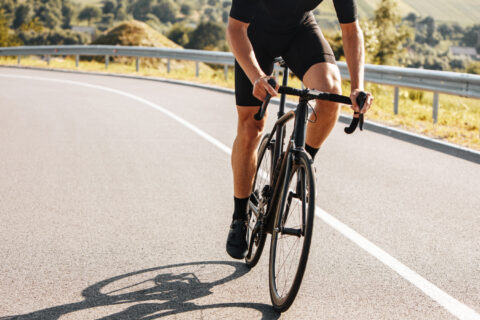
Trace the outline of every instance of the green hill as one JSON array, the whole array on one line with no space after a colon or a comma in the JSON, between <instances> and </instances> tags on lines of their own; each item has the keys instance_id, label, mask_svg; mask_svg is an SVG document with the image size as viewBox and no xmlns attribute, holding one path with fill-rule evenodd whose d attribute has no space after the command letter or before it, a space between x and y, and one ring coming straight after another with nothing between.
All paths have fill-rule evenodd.
<instances>
[{"instance_id":1,"label":"green hill","mask_svg":"<svg viewBox=\"0 0 480 320\"><path fill-rule=\"evenodd\" d=\"M98 37L92 44L116 45L133 46L159 47L172 48L181 48L181 47L166 37L143 22L131 20L133 21L128 21L122 22L109 29L103 34Z\"/></svg>"},{"instance_id":2,"label":"green hill","mask_svg":"<svg viewBox=\"0 0 480 320\"><path fill-rule=\"evenodd\" d=\"M171 48L181 49L182 47L172 41L145 23L133 20L122 22L109 29L95 39L91 44L102 45L142 46L144 47ZM141 58L141 64L145 67L166 68L167 63L167 59L147 58ZM184 69L195 70L194 62L190 61L183 61L172 60L170 64L171 70L180 69ZM119 63L130 64L135 59L130 57L111 57L110 59ZM200 63L200 68L205 72L211 72L210 67L203 63ZM92 59L103 61L103 57L95 57Z\"/></svg>"},{"instance_id":3,"label":"green hill","mask_svg":"<svg viewBox=\"0 0 480 320\"><path fill-rule=\"evenodd\" d=\"M455 1L447 0L397 0L400 12L404 16L412 12L421 17L432 16L437 22L455 22L465 26L479 23L480 19L480 0L459 0ZM320 12L320 16L326 20L322 23L324 26L333 25L330 23L335 22L335 13L332 0L325 0L318 8ZM366 18L371 17L380 0L357 0L360 16ZM102 0L73 0L73 2L83 5L90 4L101 6ZM206 4L204 5L196 4L199 8L205 8L210 7ZM178 3L183 3L186 1L178 1ZM217 0L219 3L224 1Z\"/></svg>"},{"instance_id":4,"label":"green hill","mask_svg":"<svg viewBox=\"0 0 480 320\"><path fill-rule=\"evenodd\" d=\"M460 0L456 1L446 0L397 0L399 12L403 17L412 12L421 17L432 16L438 22L455 22L464 26L480 23L480 0ZM332 26L332 22L336 23L336 16L332 0L326 0L318 7L319 15L322 19L321 24L325 27ZM358 0L358 11L361 18L365 18L372 17L374 12L381 0Z\"/></svg>"}]
</instances>

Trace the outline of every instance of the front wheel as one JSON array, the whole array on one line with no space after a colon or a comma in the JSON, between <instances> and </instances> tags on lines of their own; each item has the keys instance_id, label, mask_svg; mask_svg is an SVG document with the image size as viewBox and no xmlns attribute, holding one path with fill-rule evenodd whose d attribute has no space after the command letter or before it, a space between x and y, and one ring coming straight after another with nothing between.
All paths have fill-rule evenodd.
<instances>
[{"instance_id":1,"label":"front wheel","mask_svg":"<svg viewBox=\"0 0 480 320\"><path fill-rule=\"evenodd\" d=\"M273 145L270 140L270 135L266 134L263 138L260 144L258 152L257 170L255 176L251 195L249 201L249 219L247 229L247 235L248 251L245 260L247 266L253 268L259 260L263 250L266 238L266 234L264 228L264 221L267 210L270 203L273 167Z\"/></svg>"},{"instance_id":2,"label":"front wheel","mask_svg":"<svg viewBox=\"0 0 480 320\"><path fill-rule=\"evenodd\" d=\"M269 282L270 294L273 306L276 311L284 312L291 306L298 292L305 270L308 257L312 234L315 208L315 181L310 159L303 151L290 156L286 170L285 179L279 205L276 213L271 242L269 268Z\"/></svg>"}]
</instances>

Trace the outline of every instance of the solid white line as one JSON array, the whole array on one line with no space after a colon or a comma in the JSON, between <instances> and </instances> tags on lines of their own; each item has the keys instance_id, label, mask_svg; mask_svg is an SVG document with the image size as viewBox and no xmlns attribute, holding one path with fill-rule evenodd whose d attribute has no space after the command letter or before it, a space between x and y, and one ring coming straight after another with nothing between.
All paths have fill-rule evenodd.
<instances>
[{"instance_id":1,"label":"solid white line","mask_svg":"<svg viewBox=\"0 0 480 320\"><path fill-rule=\"evenodd\" d=\"M480 320L480 314L471 308L449 295L405 265L374 244L354 230L317 206L316 209L316 215L329 225L361 248L393 270L406 280L415 286L459 319L472 320ZM149 106L159 111L188 128L226 153L231 155L231 149L219 141L196 126L174 114L170 111L156 104L145 99L126 92L103 86L81 82L40 77L15 75L0 74L1 77L48 81L77 85L102 90L124 96Z\"/></svg>"}]
</instances>

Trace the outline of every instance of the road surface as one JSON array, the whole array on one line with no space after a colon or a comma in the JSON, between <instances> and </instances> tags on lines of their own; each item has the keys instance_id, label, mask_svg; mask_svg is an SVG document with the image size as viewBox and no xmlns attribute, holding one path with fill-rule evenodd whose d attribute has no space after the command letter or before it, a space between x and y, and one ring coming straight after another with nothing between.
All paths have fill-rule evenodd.
<instances>
[{"instance_id":1,"label":"road surface","mask_svg":"<svg viewBox=\"0 0 480 320\"><path fill-rule=\"evenodd\" d=\"M161 82L92 75L0 68L0 319L262 319L480 319L480 168L477 164L370 132L345 135L339 123L317 157L317 215L309 261L301 289L293 306L281 316L272 310L268 291L268 244L259 265L250 271L241 262L229 259L224 248L233 206L229 149L235 136L236 118L233 95Z\"/></svg>"}]
</instances>

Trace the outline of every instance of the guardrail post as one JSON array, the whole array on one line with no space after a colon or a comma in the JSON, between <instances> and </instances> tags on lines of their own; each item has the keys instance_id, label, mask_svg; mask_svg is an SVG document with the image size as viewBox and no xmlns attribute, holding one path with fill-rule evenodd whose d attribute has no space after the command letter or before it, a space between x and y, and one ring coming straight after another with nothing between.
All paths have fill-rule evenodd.
<instances>
[{"instance_id":1,"label":"guardrail post","mask_svg":"<svg viewBox=\"0 0 480 320\"><path fill-rule=\"evenodd\" d=\"M136 72L139 72L139 57L136 57Z\"/></svg>"},{"instance_id":2,"label":"guardrail post","mask_svg":"<svg viewBox=\"0 0 480 320\"><path fill-rule=\"evenodd\" d=\"M167 59L167 73L170 73L171 69L171 59Z\"/></svg>"},{"instance_id":3,"label":"guardrail post","mask_svg":"<svg viewBox=\"0 0 480 320\"><path fill-rule=\"evenodd\" d=\"M79 55L75 55L75 65L77 69L79 66Z\"/></svg>"},{"instance_id":4,"label":"guardrail post","mask_svg":"<svg viewBox=\"0 0 480 320\"><path fill-rule=\"evenodd\" d=\"M17 58L17 64L20 65L21 63L21 58L20 54Z\"/></svg>"},{"instance_id":5,"label":"guardrail post","mask_svg":"<svg viewBox=\"0 0 480 320\"><path fill-rule=\"evenodd\" d=\"M199 63L197 60L196 65L196 77L199 77Z\"/></svg>"},{"instance_id":6,"label":"guardrail post","mask_svg":"<svg viewBox=\"0 0 480 320\"><path fill-rule=\"evenodd\" d=\"M108 69L109 61L109 55L106 55L105 58L105 69Z\"/></svg>"},{"instance_id":7,"label":"guardrail post","mask_svg":"<svg viewBox=\"0 0 480 320\"><path fill-rule=\"evenodd\" d=\"M224 75L225 81L228 81L228 65L225 64L224 67Z\"/></svg>"},{"instance_id":8,"label":"guardrail post","mask_svg":"<svg viewBox=\"0 0 480 320\"><path fill-rule=\"evenodd\" d=\"M45 60L46 58L47 65L50 65L50 55L45 55Z\"/></svg>"},{"instance_id":9,"label":"guardrail post","mask_svg":"<svg viewBox=\"0 0 480 320\"><path fill-rule=\"evenodd\" d=\"M398 113L399 94L399 87L395 87L394 90L394 114L397 115Z\"/></svg>"},{"instance_id":10,"label":"guardrail post","mask_svg":"<svg viewBox=\"0 0 480 320\"><path fill-rule=\"evenodd\" d=\"M275 73L274 77L276 82L279 82L279 69L277 68L275 68Z\"/></svg>"},{"instance_id":11,"label":"guardrail post","mask_svg":"<svg viewBox=\"0 0 480 320\"><path fill-rule=\"evenodd\" d=\"M439 100L439 96L438 92L434 92L433 101L433 115L432 113L433 122L435 125L438 121L438 114Z\"/></svg>"}]
</instances>

